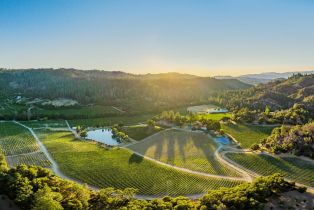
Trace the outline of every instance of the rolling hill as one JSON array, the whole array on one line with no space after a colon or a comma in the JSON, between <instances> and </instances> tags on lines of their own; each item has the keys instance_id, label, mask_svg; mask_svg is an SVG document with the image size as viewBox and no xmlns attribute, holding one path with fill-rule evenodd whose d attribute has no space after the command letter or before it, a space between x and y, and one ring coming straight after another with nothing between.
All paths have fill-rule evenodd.
<instances>
[{"instance_id":1,"label":"rolling hill","mask_svg":"<svg viewBox=\"0 0 314 210\"><path fill-rule=\"evenodd\" d=\"M314 74L306 75L299 74L292 76L287 79L270 82L265 84L261 84L246 90L233 91L229 91L222 94L217 93L216 99L212 99L215 101L218 101L222 104L231 109L238 109L243 107L247 107L253 109L257 109L264 110L266 106L270 107L271 111L291 108L295 103L299 103L304 105L309 111L314 111Z\"/></svg>"},{"instance_id":2,"label":"rolling hill","mask_svg":"<svg viewBox=\"0 0 314 210\"><path fill-rule=\"evenodd\" d=\"M76 101L80 105L85 105L96 104L106 106L116 106L128 111L131 110L134 112L139 111L144 112L149 110L160 109L166 109L175 105L177 106L203 102L207 100L208 96L213 93L225 90L244 89L251 86L235 79L225 80L219 80L207 77L200 77L191 75L175 73L155 74L138 75L115 71L110 72L106 71L94 70L85 71L73 69L36 69L10 70L2 69L0 72L0 99L6 100L8 98L25 97L31 100L36 98L53 100L56 99L68 99Z\"/></svg>"}]
</instances>

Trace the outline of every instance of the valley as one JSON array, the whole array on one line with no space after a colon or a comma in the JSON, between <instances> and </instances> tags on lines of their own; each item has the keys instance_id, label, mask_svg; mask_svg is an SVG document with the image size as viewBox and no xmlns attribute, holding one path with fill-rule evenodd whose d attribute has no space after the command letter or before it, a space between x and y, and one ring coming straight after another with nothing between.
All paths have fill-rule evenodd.
<instances>
[{"instance_id":1,"label":"valley","mask_svg":"<svg viewBox=\"0 0 314 210\"><path fill-rule=\"evenodd\" d=\"M46 168L60 177L95 191L112 188L119 190L134 189L134 198L149 200L154 199L160 199L166 196L184 196L190 199L204 199L209 191L228 189L235 189L246 184L254 183L259 177L270 176L277 173L281 174L285 179L296 183L298 187L305 187L310 191L314 189L314 162L311 157L310 147L306 152L303 148L298 150L298 155L294 154L295 149L287 150L280 149L275 150L275 141L293 134L293 138L305 138L304 141L311 142L313 138L311 124L305 124L302 128L302 134L289 133L290 128L292 133L300 128L291 124L300 120L311 122L312 112L301 104L293 105L280 112L293 113L293 119L287 127L280 120L270 123L277 111L270 111L267 104L265 110L253 110L249 107L245 107L246 111L232 108L222 100L218 103L203 103L197 100L187 103L176 103L174 107L169 100L167 107L172 108L160 111L152 106L150 111L137 112L130 105L132 101L124 105L115 105L109 106L102 103L91 105L87 105L80 101L66 106L52 107L41 104L32 104L30 111L28 103L33 99L20 97L25 102L4 100L3 113L14 113L10 115L3 115L0 124L0 153L4 156L9 168L18 169L22 164L31 167L36 166ZM268 121L258 121L253 117L265 115ZM27 111L29 119L19 118L20 114L24 113L23 109ZM230 94L229 90L221 90L220 93ZM278 136L278 131L284 136ZM248 91L240 89L239 92ZM17 97L11 94L11 98Z\"/></svg>"}]
</instances>

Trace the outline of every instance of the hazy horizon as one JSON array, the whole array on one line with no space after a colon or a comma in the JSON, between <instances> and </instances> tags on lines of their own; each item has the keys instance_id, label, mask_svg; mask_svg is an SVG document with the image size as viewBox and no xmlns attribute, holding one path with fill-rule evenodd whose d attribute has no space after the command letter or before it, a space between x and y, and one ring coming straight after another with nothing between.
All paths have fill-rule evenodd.
<instances>
[{"instance_id":1,"label":"hazy horizon","mask_svg":"<svg viewBox=\"0 0 314 210\"><path fill-rule=\"evenodd\" d=\"M156 74L161 74L166 73L164 74L170 73L189 74L191 75L205 77L217 77L221 76L222 77L226 77L230 76L233 77L258 74L277 73L302 72L313 72L314 70L314 69L305 70L279 71L269 71L255 72L244 74L231 75L225 74L221 74L203 75L195 73L191 72L193 73L175 71L155 72L142 72L144 73L129 72L121 70L114 70L94 69L87 69L67 68L62 67L58 68L47 67L31 68L6 68L0 67L0 69L13 70L18 70L37 69L55 69L53 70L62 69L73 69L83 71L91 71L95 70L97 71L116 72L122 72L137 75Z\"/></svg>"},{"instance_id":2,"label":"hazy horizon","mask_svg":"<svg viewBox=\"0 0 314 210\"><path fill-rule=\"evenodd\" d=\"M5 0L0 2L0 66L4 68L57 68L98 69L108 71L120 71L137 74L175 72L191 74L202 76L234 76L267 72L277 72L306 71L314 69L314 12L314 2L306 0L250 1L245 0L233 1L224 0L202 1L175 0L170 2L165 0L157 1L109 1L94 0L90 1L72 0L64 1L60 0L46 1L32 0L28 1L16 0Z\"/></svg>"}]
</instances>

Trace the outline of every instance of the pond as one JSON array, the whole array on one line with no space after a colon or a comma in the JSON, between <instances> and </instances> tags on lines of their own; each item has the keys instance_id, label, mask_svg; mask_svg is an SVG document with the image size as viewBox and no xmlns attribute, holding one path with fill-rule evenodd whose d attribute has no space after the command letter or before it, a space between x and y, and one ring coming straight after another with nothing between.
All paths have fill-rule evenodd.
<instances>
[{"instance_id":1,"label":"pond","mask_svg":"<svg viewBox=\"0 0 314 210\"><path fill-rule=\"evenodd\" d=\"M105 128L107 129L101 129L91 130L87 132L87 136L86 139L92 140L109 145L114 146L119 145L119 142L115 139L112 136L111 129Z\"/></svg>"},{"instance_id":2,"label":"pond","mask_svg":"<svg viewBox=\"0 0 314 210\"><path fill-rule=\"evenodd\" d=\"M208 109L207 112L208 113L226 113L229 111L227 109L217 108L210 108L212 109Z\"/></svg>"},{"instance_id":3,"label":"pond","mask_svg":"<svg viewBox=\"0 0 314 210\"><path fill-rule=\"evenodd\" d=\"M231 143L229 139L227 137L223 136L219 137L216 137L214 138L216 142L221 143L219 144L227 145Z\"/></svg>"},{"instance_id":4,"label":"pond","mask_svg":"<svg viewBox=\"0 0 314 210\"><path fill-rule=\"evenodd\" d=\"M196 106L192 106L187 108L187 111L192 113L199 114L208 114L223 113L227 113L228 111L229 110L218 107L214 105L200 105Z\"/></svg>"}]
</instances>

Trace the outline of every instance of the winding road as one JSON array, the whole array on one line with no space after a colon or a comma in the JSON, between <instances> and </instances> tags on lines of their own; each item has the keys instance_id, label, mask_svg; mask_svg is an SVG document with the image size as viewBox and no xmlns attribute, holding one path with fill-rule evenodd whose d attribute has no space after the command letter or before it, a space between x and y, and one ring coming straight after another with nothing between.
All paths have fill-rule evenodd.
<instances>
[{"instance_id":1,"label":"winding road","mask_svg":"<svg viewBox=\"0 0 314 210\"><path fill-rule=\"evenodd\" d=\"M64 179L66 179L83 185L85 183L79 180L74 179L69 177L62 173L58 166L57 162L54 160L46 148L43 144L39 139L37 135L33 130L33 129L19 122L15 121L12 121L15 123L29 130L33 136L39 146L41 152L43 152L47 158L51 163L51 170L58 176ZM90 186L88 187L95 190L99 190L99 188L94 186Z\"/></svg>"}]
</instances>

